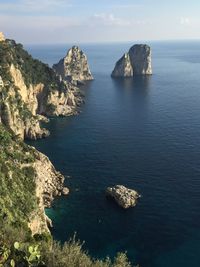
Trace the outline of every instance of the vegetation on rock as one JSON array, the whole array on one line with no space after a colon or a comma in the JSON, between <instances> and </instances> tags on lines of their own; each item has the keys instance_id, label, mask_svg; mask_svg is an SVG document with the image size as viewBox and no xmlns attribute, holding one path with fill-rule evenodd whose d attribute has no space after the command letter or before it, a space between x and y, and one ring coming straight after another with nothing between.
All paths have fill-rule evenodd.
<instances>
[{"instance_id":1,"label":"vegetation on rock","mask_svg":"<svg viewBox=\"0 0 200 267\"><path fill-rule=\"evenodd\" d=\"M83 248L83 244L78 240L75 239L75 237L66 242L62 245L59 243L44 235L31 237L31 236L25 234L21 228L15 229L7 227L3 227L0 233L0 267L13 267L17 266L30 267L94 267L131 267L131 265L127 258L126 253L119 253L113 261L108 257L106 259L102 260L93 259ZM6 236L12 232L12 236Z\"/></svg>"},{"instance_id":2,"label":"vegetation on rock","mask_svg":"<svg viewBox=\"0 0 200 267\"><path fill-rule=\"evenodd\" d=\"M105 260L97 260L93 259L84 251L81 243L74 238L62 245L54 241L48 231L46 219L44 212L45 204L43 198L43 194L45 191L50 198L47 202L52 200L51 196L57 189L61 190L62 186L63 176L57 172L47 157L40 153L35 149L25 144L18 134L23 138L23 131L27 131L27 136L37 138L37 133L34 132L34 127L40 130L37 116L32 113L28 105L23 99L20 93L20 88L16 86L10 71L11 65L14 65L19 72L27 88L31 85L43 84L45 88L43 98L50 99L46 104L45 108L49 109L51 114L55 109L60 116L58 108L68 101L74 103L76 91L66 96L67 89L67 85L58 78L52 69L38 60L33 59L23 48L22 44L17 44L12 40L0 41L0 75L4 83L4 87L0 87L0 267L80 267L129 267L131 266L127 259L126 254L118 254L113 262L108 258ZM38 224L35 229L41 231L37 234L33 234L30 224L32 217L35 217L34 223ZM70 108L67 105L66 112L71 112ZM57 94L50 94L55 90ZM46 169L42 168L46 163ZM50 184L51 188L47 188Z\"/></svg>"},{"instance_id":3,"label":"vegetation on rock","mask_svg":"<svg viewBox=\"0 0 200 267\"><path fill-rule=\"evenodd\" d=\"M6 130L3 125L0 124L0 179L1 183L0 190L0 218L5 222L15 224L20 224L26 222L30 213L37 207L37 200L34 193L35 187L34 175L34 170L31 165L34 161L34 150L30 147L25 144L21 141L13 137L11 133Z\"/></svg>"}]
</instances>

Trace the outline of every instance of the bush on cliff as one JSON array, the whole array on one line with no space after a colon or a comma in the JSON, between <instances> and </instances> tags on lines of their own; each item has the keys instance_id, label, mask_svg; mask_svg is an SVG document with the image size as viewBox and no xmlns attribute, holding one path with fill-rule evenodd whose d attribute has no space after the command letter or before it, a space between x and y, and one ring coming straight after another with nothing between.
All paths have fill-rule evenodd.
<instances>
[{"instance_id":1,"label":"bush on cliff","mask_svg":"<svg viewBox=\"0 0 200 267\"><path fill-rule=\"evenodd\" d=\"M117 254L116 258L112 261L108 257L104 260L97 260L90 257L87 252L84 251L81 243L73 238L67 242L63 245L50 239L49 241L45 240L36 241L34 238L24 232L23 228L17 228L7 227L7 226L2 228L0 235L0 267L13 267L17 266L22 267L86 267L132 267L128 260L126 254L121 253Z\"/></svg>"}]
</instances>

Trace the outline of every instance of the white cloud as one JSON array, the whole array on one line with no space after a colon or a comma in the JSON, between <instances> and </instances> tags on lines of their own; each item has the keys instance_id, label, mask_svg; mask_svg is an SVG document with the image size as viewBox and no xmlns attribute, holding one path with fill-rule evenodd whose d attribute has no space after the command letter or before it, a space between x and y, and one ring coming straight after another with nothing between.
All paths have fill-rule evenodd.
<instances>
[{"instance_id":1,"label":"white cloud","mask_svg":"<svg viewBox=\"0 0 200 267\"><path fill-rule=\"evenodd\" d=\"M106 26L126 26L130 25L130 21L120 18L115 17L115 15L113 14L99 13L101 14L94 14L94 15L91 19L97 24L103 25Z\"/></svg>"},{"instance_id":2,"label":"white cloud","mask_svg":"<svg viewBox=\"0 0 200 267\"><path fill-rule=\"evenodd\" d=\"M186 17L182 17L181 19L180 17L180 24L183 25L191 25L191 21L190 18Z\"/></svg>"}]
</instances>

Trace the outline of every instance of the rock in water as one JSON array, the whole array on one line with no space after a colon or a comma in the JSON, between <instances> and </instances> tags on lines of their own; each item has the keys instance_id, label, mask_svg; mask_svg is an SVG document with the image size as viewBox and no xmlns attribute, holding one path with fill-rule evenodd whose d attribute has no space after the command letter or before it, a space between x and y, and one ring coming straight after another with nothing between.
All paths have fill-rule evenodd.
<instances>
[{"instance_id":1,"label":"rock in water","mask_svg":"<svg viewBox=\"0 0 200 267\"><path fill-rule=\"evenodd\" d=\"M129 52L130 58L132 65L133 69L133 73L136 75L150 75L152 74L151 57L151 48L147 45L139 44L141 45L135 45L130 48Z\"/></svg>"},{"instance_id":2,"label":"rock in water","mask_svg":"<svg viewBox=\"0 0 200 267\"><path fill-rule=\"evenodd\" d=\"M129 52L122 57L116 64L111 76L114 77L131 77L135 75L150 75L152 74L151 55L151 49L148 45L142 44L136 44L130 48Z\"/></svg>"},{"instance_id":3,"label":"rock in water","mask_svg":"<svg viewBox=\"0 0 200 267\"><path fill-rule=\"evenodd\" d=\"M135 190L124 187L126 186L120 185L116 185L113 187L108 187L106 190L106 194L111 197L116 201L118 205L125 209L136 206L137 200L140 196Z\"/></svg>"},{"instance_id":4,"label":"rock in water","mask_svg":"<svg viewBox=\"0 0 200 267\"><path fill-rule=\"evenodd\" d=\"M65 186L62 190L62 194L66 196L67 195L69 194L69 189L66 187Z\"/></svg>"},{"instance_id":5,"label":"rock in water","mask_svg":"<svg viewBox=\"0 0 200 267\"><path fill-rule=\"evenodd\" d=\"M70 81L77 82L81 83L87 80L93 80L93 78L90 70L89 67L86 55L77 46L73 46L67 53L67 55L56 64L53 65L53 69L64 79L66 79Z\"/></svg>"},{"instance_id":6,"label":"rock in water","mask_svg":"<svg viewBox=\"0 0 200 267\"><path fill-rule=\"evenodd\" d=\"M129 53L125 53L127 54L124 54L122 58L117 62L115 67L112 73L112 76L115 77L129 77L133 76L133 70L132 65L130 59Z\"/></svg>"}]
</instances>

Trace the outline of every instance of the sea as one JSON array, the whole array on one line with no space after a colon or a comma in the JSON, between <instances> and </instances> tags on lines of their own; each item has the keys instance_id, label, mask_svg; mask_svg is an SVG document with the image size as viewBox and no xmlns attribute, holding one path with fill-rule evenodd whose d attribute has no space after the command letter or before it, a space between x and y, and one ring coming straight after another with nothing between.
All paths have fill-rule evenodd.
<instances>
[{"instance_id":1,"label":"sea","mask_svg":"<svg viewBox=\"0 0 200 267\"><path fill-rule=\"evenodd\" d=\"M53 204L46 212L53 222L52 236L60 242L65 242L75 235L77 239L84 241L83 248L89 252L94 258L104 258L109 255L112 259L118 252L126 252L132 264L138 264L142 267L200 267L200 261L200 41L157 41L155 42L145 42L152 47L152 59L153 75L122 79L113 79L110 75L116 62L134 43L84 44L78 44L86 54L94 80L81 87L81 91L84 95L84 104L80 107L80 115L63 118L52 118L47 126L51 133L50 137L29 143L48 156L58 170L66 176L65 184L70 190L70 194L56 199ZM136 207L124 210L105 197L105 189L116 184L121 184L136 190L142 195ZM65 56L68 49L74 44L63 44L61 45L26 45L25 47L34 57L39 59L51 66Z\"/></svg>"}]
</instances>

